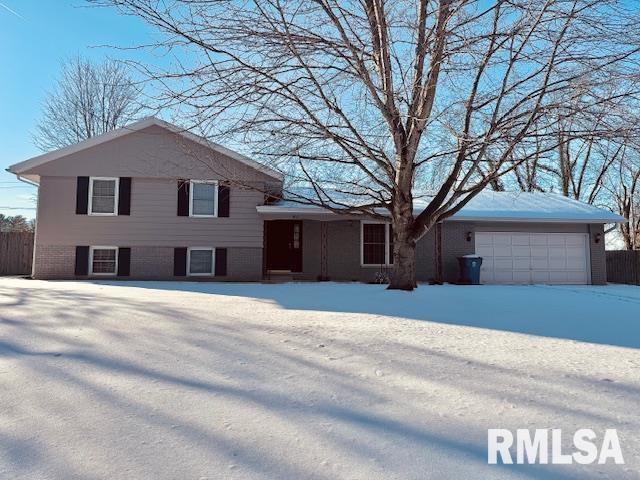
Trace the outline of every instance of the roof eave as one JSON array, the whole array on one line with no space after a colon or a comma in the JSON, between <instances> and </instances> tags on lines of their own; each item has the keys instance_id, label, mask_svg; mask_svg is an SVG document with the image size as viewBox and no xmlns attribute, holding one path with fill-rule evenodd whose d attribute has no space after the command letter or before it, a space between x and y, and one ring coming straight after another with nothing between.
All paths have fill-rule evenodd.
<instances>
[{"instance_id":1,"label":"roof eave","mask_svg":"<svg viewBox=\"0 0 640 480\"><path fill-rule=\"evenodd\" d=\"M621 223L627 221L622 217L618 216L609 218L577 218L557 217L553 218L539 217L503 217L481 216L455 215L444 220L447 221L486 222L552 223L591 224ZM258 213L268 214L315 215L338 214L324 208L316 206L292 207L282 207L275 205L261 205L256 207Z\"/></svg>"},{"instance_id":2,"label":"roof eave","mask_svg":"<svg viewBox=\"0 0 640 480\"><path fill-rule=\"evenodd\" d=\"M541 217L501 217L479 216L459 216L455 215L446 219L445 221L466 221L471 222L475 221L480 222L511 222L534 223L561 223L584 224L597 224L618 223L622 223L626 221L623 217L611 218L569 218L557 217L553 218Z\"/></svg>"},{"instance_id":3,"label":"roof eave","mask_svg":"<svg viewBox=\"0 0 640 480\"><path fill-rule=\"evenodd\" d=\"M129 133L137 131L153 126L159 126L199 144L205 146L236 160L266 175L283 182L284 176L280 173L245 156L178 127L155 117L147 117L124 127L90 138L79 143L37 156L9 166L7 170L17 175L21 174L31 169L49 162L118 138Z\"/></svg>"}]
</instances>

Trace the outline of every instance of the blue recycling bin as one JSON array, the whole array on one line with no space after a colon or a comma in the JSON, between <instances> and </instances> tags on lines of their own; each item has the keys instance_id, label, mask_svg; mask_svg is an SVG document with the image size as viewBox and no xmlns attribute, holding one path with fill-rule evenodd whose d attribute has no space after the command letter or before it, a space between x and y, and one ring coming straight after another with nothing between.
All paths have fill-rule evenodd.
<instances>
[{"instance_id":1,"label":"blue recycling bin","mask_svg":"<svg viewBox=\"0 0 640 480\"><path fill-rule=\"evenodd\" d=\"M458 258L460 269L460 283L475 285L480 285L480 270L482 263L482 257L475 255L466 255Z\"/></svg>"}]
</instances>

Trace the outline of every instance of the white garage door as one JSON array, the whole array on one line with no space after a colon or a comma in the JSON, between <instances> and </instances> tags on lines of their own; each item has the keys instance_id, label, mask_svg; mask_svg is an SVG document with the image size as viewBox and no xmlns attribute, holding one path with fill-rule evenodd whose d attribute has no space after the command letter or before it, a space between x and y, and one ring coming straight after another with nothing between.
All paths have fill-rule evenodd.
<instances>
[{"instance_id":1,"label":"white garage door","mask_svg":"<svg viewBox=\"0 0 640 480\"><path fill-rule=\"evenodd\" d=\"M517 284L545 283L550 284L586 284L590 282L587 235L578 233L526 233L504 232L477 232L475 235L476 253L483 258L480 278L482 283Z\"/></svg>"}]
</instances>

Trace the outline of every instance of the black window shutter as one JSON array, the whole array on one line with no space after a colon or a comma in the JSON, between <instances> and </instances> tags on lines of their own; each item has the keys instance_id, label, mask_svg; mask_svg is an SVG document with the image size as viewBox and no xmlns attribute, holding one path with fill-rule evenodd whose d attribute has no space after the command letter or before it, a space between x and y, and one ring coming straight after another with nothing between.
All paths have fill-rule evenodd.
<instances>
[{"instance_id":1,"label":"black window shutter","mask_svg":"<svg viewBox=\"0 0 640 480\"><path fill-rule=\"evenodd\" d=\"M77 177L76 205L76 214L87 214L88 210L88 204L89 182L89 177Z\"/></svg>"},{"instance_id":2,"label":"black window shutter","mask_svg":"<svg viewBox=\"0 0 640 480\"><path fill-rule=\"evenodd\" d=\"M177 189L177 216L189 216L189 180L178 180Z\"/></svg>"},{"instance_id":3,"label":"black window shutter","mask_svg":"<svg viewBox=\"0 0 640 480\"><path fill-rule=\"evenodd\" d=\"M131 195L131 184L132 180L131 177L120 177L119 182L118 214L119 215L130 215Z\"/></svg>"},{"instance_id":4,"label":"black window shutter","mask_svg":"<svg viewBox=\"0 0 640 480\"><path fill-rule=\"evenodd\" d=\"M187 248L183 247L175 247L174 250L174 276L186 276Z\"/></svg>"},{"instance_id":5,"label":"black window shutter","mask_svg":"<svg viewBox=\"0 0 640 480\"><path fill-rule=\"evenodd\" d=\"M89 246L76 246L75 269L75 275L80 276L84 276L88 275L89 267Z\"/></svg>"},{"instance_id":6,"label":"black window shutter","mask_svg":"<svg viewBox=\"0 0 640 480\"><path fill-rule=\"evenodd\" d=\"M218 217L229 217L230 205L230 190L229 186L223 185L219 185L218 190Z\"/></svg>"},{"instance_id":7,"label":"black window shutter","mask_svg":"<svg viewBox=\"0 0 640 480\"><path fill-rule=\"evenodd\" d=\"M118 261L117 276L130 276L130 268L131 248L127 247L120 247L118 250Z\"/></svg>"},{"instance_id":8,"label":"black window shutter","mask_svg":"<svg viewBox=\"0 0 640 480\"><path fill-rule=\"evenodd\" d=\"M215 248L215 276L227 276L227 248Z\"/></svg>"}]
</instances>

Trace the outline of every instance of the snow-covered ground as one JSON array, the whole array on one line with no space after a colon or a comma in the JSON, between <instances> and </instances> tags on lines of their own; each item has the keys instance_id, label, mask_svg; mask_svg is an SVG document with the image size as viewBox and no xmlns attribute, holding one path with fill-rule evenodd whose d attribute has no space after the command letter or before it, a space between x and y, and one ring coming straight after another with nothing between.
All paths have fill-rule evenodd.
<instances>
[{"instance_id":1,"label":"snow-covered ground","mask_svg":"<svg viewBox=\"0 0 640 480\"><path fill-rule=\"evenodd\" d=\"M211 284L156 282L47 282L5 278L0 280L0 478L67 479L370 479L639 478L640 464L640 288L628 286L588 287L422 286L414 293L384 291L384 287L358 284ZM606 428L617 428L626 465L490 466L486 464L487 428L562 428L568 438L577 428L592 428L601 438Z\"/></svg>"}]
</instances>

